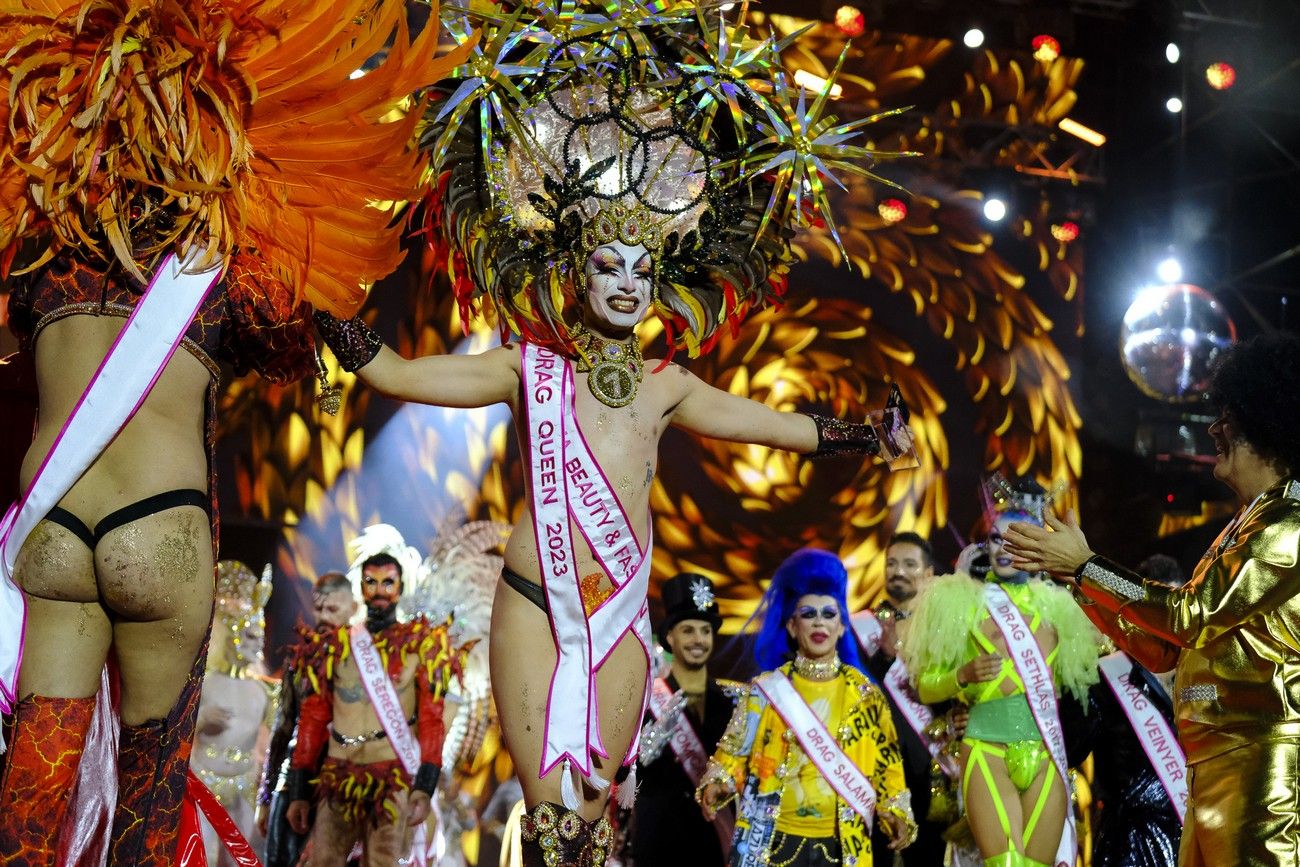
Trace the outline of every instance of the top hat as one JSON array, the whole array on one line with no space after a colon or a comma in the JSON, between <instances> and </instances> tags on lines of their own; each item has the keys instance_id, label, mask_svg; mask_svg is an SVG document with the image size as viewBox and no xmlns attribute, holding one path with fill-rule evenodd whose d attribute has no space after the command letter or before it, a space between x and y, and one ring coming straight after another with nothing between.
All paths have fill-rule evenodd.
<instances>
[{"instance_id":1,"label":"top hat","mask_svg":"<svg viewBox=\"0 0 1300 867\"><path fill-rule=\"evenodd\" d=\"M701 574L687 572L679 574L664 582L661 588L661 599L665 613L658 630L659 641L667 646L664 637L675 625L685 620L701 620L709 623L715 631L720 627L722 620L714 594L712 582Z\"/></svg>"}]
</instances>

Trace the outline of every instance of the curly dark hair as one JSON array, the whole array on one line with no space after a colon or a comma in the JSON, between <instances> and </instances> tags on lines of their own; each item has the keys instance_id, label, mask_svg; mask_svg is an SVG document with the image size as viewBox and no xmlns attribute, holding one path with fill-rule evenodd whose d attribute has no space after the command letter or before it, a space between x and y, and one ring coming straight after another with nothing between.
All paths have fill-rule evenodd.
<instances>
[{"instance_id":1,"label":"curly dark hair","mask_svg":"<svg viewBox=\"0 0 1300 867\"><path fill-rule=\"evenodd\" d=\"M1300 367L1300 336L1289 334L1261 335L1232 346L1216 365L1209 392L1209 401L1226 414L1234 429L1262 457L1278 464L1283 473L1300 471L1300 390L1294 386Z\"/></svg>"}]
</instances>

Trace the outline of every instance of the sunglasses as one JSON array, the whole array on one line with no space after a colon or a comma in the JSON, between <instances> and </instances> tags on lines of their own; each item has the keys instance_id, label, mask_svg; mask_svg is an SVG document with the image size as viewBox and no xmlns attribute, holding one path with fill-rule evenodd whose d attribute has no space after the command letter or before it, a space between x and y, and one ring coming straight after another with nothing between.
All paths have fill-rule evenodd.
<instances>
[{"instance_id":1,"label":"sunglasses","mask_svg":"<svg viewBox=\"0 0 1300 867\"><path fill-rule=\"evenodd\" d=\"M826 621L838 620L840 613L837 606L826 606L820 609L810 606L802 606L795 611L797 618L807 621L819 619Z\"/></svg>"}]
</instances>

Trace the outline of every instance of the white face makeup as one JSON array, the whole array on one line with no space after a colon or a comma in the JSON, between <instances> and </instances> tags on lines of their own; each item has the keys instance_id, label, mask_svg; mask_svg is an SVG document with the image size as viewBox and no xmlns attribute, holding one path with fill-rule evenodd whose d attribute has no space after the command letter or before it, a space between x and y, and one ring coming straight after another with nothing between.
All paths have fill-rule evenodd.
<instances>
[{"instance_id":1,"label":"white face makeup","mask_svg":"<svg viewBox=\"0 0 1300 867\"><path fill-rule=\"evenodd\" d=\"M596 249L586 263L587 303L585 314L588 325L599 331L620 334L632 330L642 319L650 303L652 283L652 257L643 245L630 246L619 242L611 242Z\"/></svg>"}]
</instances>

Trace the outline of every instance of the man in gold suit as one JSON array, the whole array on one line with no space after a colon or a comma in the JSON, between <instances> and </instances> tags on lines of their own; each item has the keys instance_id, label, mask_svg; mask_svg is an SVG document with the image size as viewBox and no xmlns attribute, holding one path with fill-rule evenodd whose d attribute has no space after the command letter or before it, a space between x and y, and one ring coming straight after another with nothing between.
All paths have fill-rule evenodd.
<instances>
[{"instance_id":1,"label":"man in gold suit","mask_svg":"<svg viewBox=\"0 0 1300 867\"><path fill-rule=\"evenodd\" d=\"M1187 756L1189 798L1179 857L1179 867L1300 865L1300 599L1300 391L1290 385L1300 367L1300 337L1274 335L1233 346L1216 369L1209 397L1220 413L1209 429L1217 449L1214 475L1235 491L1243 506L1199 562L1190 581L1180 589L1150 581L1093 553L1074 521L1049 521L1050 530L1015 524L1005 539L1023 567L1073 579L1081 603L1094 606L1094 620L1126 651L1154 672L1177 667L1174 694L1179 735Z\"/></svg>"}]
</instances>

